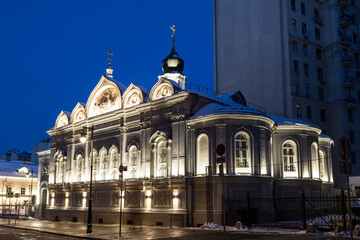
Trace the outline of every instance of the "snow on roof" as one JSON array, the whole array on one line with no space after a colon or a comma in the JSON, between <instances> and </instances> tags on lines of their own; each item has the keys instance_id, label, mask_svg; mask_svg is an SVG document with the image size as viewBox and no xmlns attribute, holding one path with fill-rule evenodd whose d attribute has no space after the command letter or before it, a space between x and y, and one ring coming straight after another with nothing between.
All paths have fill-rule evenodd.
<instances>
[{"instance_id":1,"label":"snow on roof","mask_svg":"<svg viewBox=\"0 0 360 240\"><path fill-rule=\"evenodd\" d=\"M178 91L182 89L181 88L179 84L173 80L172 80L168 78L162 77L164 79L168 81L173 85L174 89L174 90Z\"/></svg>"},{"instance_id":2,"label":"snow on roof","mask_svg":"<svg viewBox=\"0 0 360 240\"><path fill-rule=\"evenodd\" d=\"M271 115L269 115L276 123L276 124L280 126L283 125L283 126L288 125L304 126L308 126L320 129L317 125L311 124L311 123L296 119L288 118L284 118Z\"/></svg>"},{"instance_id":3,"label":"snow on roof","mask_svg":"<svg viewBox=\"0 0 360 240\"><path fill-rule=\"evenodd\" d=\"M216 103L210 103L199 110L192 116L188 119L194 119L200 117L209 115L230 114L246 114L262 116L269 117L264 113L260 112L250 107L246 106L224 106L220 104Z\"/></svg>"},{"instance_id":4,"label":"snow on roof","mask_svg":"<svg viewBox=\"0 0 360 240\"><path fill-rule=\"evenodd\" d=\"M126 90L128 88L123 84L119 82L113 78L106 77L104 74L104 76L105 78L110 81L114 82L118 87L122 95Z\"/></svg>"},{"instance_id":5,"label":"snow on roof","mask_svg":"<svg viewBox=\"0 0 360 240\"><path fill-rule=\"evenodd\" d=\"M38 176L38 165L32 164L27 164L22 161L18 161L14 160L10 161L7 161L3 159L0 159L0 177L26 177L26 175L16 173L16 170L21 168L24 167L28 168L29 170L33 170L34 174L34 177L37 178Z\"/></svg>"},{"instance_id":6,"label":"snow on roof","mask_svg":"<svg viewBox=\"0 0 360 240\"><path fill-rule=\"evenodd\" d=\"M132 83L133 85L139 88L140 88L140 89L143 93L145 99L147 99L147 97L149 94L148 90L144 87L137 84Z\"/></svg>"},{"instance_id":7,"label":"snow on roof","mask_svg":"<svg viewBox=\"0 0 360 240\"><path fill-rule=\"evenodd\" d=\"M319 136L320 138L324 138L333 139L331 137L323 133L320 133Z\"/></svg>"}]
</instances>

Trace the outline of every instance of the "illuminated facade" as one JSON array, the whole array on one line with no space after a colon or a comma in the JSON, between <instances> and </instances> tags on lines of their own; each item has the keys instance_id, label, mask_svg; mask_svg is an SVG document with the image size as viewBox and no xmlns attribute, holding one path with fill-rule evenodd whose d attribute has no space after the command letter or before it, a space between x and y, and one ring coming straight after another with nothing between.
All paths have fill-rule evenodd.
<instances>
[{"instance_id":1,"label":"illuminated facade","mask_svg":"<svg viewBox=\"0 0 360 240\"><path fill-rule=\"evenodd\" d=\"M124 222L128 224L163 225L185 226L203 224L207 218L207 207L206 181L207 167L211 165L213 210L215 222L221 222L221 202L220 198L222 191L215 147L221 143L226 146L225 163L225 194L227 199L245 197L247 191L253 196L283 196L299 194L302 189L308 194L330 191L333 181L331 159L332 139L320 134L321 130L315 126L301 121L274 117L245 106L234 106L219 99L193 90L186 89L186 77L182 74L184 63L174 49L163 62L164 74L159 77L149 93L142 87L134 84L127 87L113 79L111 65L91 93L86 104L78 103L71 113L62 111L58 117L54 127L48 131L51 138L51 149L47 154L49 161L47 177L49 195L45 218L52 220L86 222L87 212L87 199L89 195L90 167L91 154L93 158L93 223L119 223L120 186L118 168L120 164L127 166L127 170L124 174ZM84 127L93 128L93 150L90 142L82 143L78 140Z\"/></svg>"}]
</instances>

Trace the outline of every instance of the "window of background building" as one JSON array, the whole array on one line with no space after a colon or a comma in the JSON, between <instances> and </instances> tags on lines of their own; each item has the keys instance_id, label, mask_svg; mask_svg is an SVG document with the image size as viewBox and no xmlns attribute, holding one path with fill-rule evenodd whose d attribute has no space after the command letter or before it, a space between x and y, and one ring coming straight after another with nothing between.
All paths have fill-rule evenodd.
<instances>
[{"instance_id":1,"label":"window of background building","mask_svg":"<svg viewBox=\"0 0 360 240\"><path fill-rule=\"evenodd\" d=\"M291 0L291 7L292 11L296 11L296 1L295 0Z\"/></svg>"},{"instance_id":2,"label":"window of background building","mask_svg":"<svg viewBox=\"0 0 360 240\"><path fill-rule=\"evenodd\" d=\"M322 60L322 50L320 49L316 49L316 56L317 60Z\"/></svg>"},{"instance_id":3,"label":"window of background building","mask_svg":"<svg viewBox=\"0 0 360 240\"><path fill-rule=\"evenodd\" d=\"M301 104L296 104L296 113L297 117L301 118Z\"/></svg>"},{"instance_id":4,"label":"window of background building","mask_svg":"<svg viewBox=\"0 0 360 240\"><path fill-rule=\"evenodd\" d=\"M292 29L293 31L297 31L296 22L296 20L294 19L291 20Z\"/></svg>"},{"instance_id":5,"label":"window of background building","mask_svg":"<svg viewBox=\"0 0 360 240\"><path fill-rule=\"evenodd\" d=\"M320 109L320 119L322 122L326 122L326 113L324 109Z\"/></svg>"},{"instance_id":6,"label":"window of background building","mask_svg":"<svg viewBox=\"0 0 360 240\"><path fill-rule=\"evenodd\" d=\"M303 44L303 55L308 56L308 46L305 44Z\"/></svg>"},{"instance_id":7,"label":"window of background building","mask_svg":"<svg viewBox=\"0 0 360 240\"><path fill-rule=\"evenodd\" d=\"M323 79L323 69L321 68L317 68L317 80L321 82Z\"/></svg>"},{"instance_id":8,"label":"window of background building","mask_svg":"<svg viewBox=\"0 0 360 240\"><path fill-rule=\"evenodd\" d=\"M351 164L356 165L356 153L355 152L351 152L350 154L351 160Z\"/></svg>"},{"instance_id":9,"label":"window of background building","mask_svg":"<svg viewBox=\"0 0 360 240\"><path fill-rule=\"evenodd\" d=\"M324 100L324 89L321 87L319 87L318 90L318 96L320 100Z\"/></svg>"},{"instance_id":10,"label":"window of background building","mask_svg":"<svg viewBox=\"0 0 360 240\"><path fill-rule=\"evenodd\" d=\"M348 68L344 68L344 78L345 80L349 80L349 69Z\"/></svg>"},{"instance_id":11,"label":"window of background building","mask_svg":"<svg viewBox=\"0 0 360 240\"><path fill-rule=\"evenodd\" d=\"M302 23L302 33L303 35L307 35L307 28L305 23Z\"/></svg>"},{"instance_id":12,"label":"window of background building","mask_svg":"<svg viewBox=\"0 0 360 240\"><path fill-rule=\"evenodd\" d=\"M315 37L317 40L321 40L321 38L320 29L316 28L315 29Z\"/></svg>"},{"instance_id":13,"label":"window of background building","mask_svg":"<svg viewBox=\"0 0 360 240\"><path fill-rule=\"evenodd\" d=\"M349 122L353 122L354 121L353 118L354 120L353 115L353 110L352 109L348 109L348 118Z\"/></svg>"},{"instance_id":14,"label":"window of background building","mask_svg":"<svg viewBox=\"0 0 360 240\"><path fill-rule=\"evenodd\" d=\"M320 18L319 10L315 8L314 9L314 18L315 20L319 20Z\"/></svg>"},{"instance_id":15,"label":"window of background building","mask_svg":"<svg viewBox=\"0 0 360 240\"><path fill-rule=\"evenodd\" d=\"M352 14L352 24L356 25L356 18L355 14Z\"/></svg>"},{"instance_id":16,"label":"window of background building","mask_svg":"<svg viewBox=\"0 0 360 240\"><path fill-rule=\"evenodd\" d=\"M304 74L305 76L309 76L309 67L307 63L304 63Z\"/></svg>"},{"instance_id":17,"label":"window of background building","mask_svg":"<svg viewBox=\"0 0 360 240\"><path fill-rule=\"evenodd\" d=\"M294 41L292 42L293 52L297 52L297 41Z\"/></svg>"},{"instance_id":18,"label":"window of background building","mask_svg":"<svg viewBox=\"0 0 360 240\"><path fill-rule=\"evenodd\" d=\"M356 73L356 77L357 83L360 83L360 72L357 71Z\"/></svg>"},{"instance_id":19,"label":"window of background building","mask_svg":"<svg viewBox=\"0 0 360 240\"><path fill-rule=\"evenodd\" d=\"M305 96L308 97L310 96L309 88L309 84L305 84Z\"/></svg>"},{"instance_id":20,"label":"window of background building","mask_svg":"<svg viewBox=\"0 0 360 240\"><path fill-rule=\"evenodd\" d=\"M357 53L354 54L355 63L358 67L360 63L359 62L359 54Z\"/></svg>"},{"instance_id":21,"label":"window of background building","mask_svg":"<svg viewBox=\"0 0 360 240\"><path fill-rule=\"evenodd\" d=\"M11 192L12 188L11 187L7 187L7 192Z\"/></svg>"},{"instance_id":22,"label":"window of background building","mask_svg":"<svg viewBox=\"0 0 360 240\"><path fill-rule=\"evenodd\" d=\"M303 3L301 3L301 13L302 15L306 15L306 11L305 4Z\"/></svg>"},{"instance_id":23,"label":"window of background building","mask_svg":"<svg viewBox=\"0 0 360 240\"><path fill-rule=\"evenodd\" d=\"M300 94L299 83L300 82L295 82L294 87L294 92L297 96L298 95Z\"/></svg>"},{"instance_id":24,"label":"window of background building","mask_svg":"<svg viewBox=\"0 0 360 240\"><path fill-rule=\"evenodd\" d=\"M311 106L307 106L307 119L311 120L312 118L312 111Z\"/></svg>"},{"instance_id":25,"label":"window of background building","mask_svg":"<svg viewBox=\"0 0 360 240\"><path fill-rule=\"evenodd\" d=\"M346 100L349 101L351 100L351 93L349 88L345 88L345 92Z\"/></svg>"},{"instance_id":26,"label":"window of background building","mask_svg":"<svg viewBox=\"0 0 360 240\"><path fill-rule=\"evenodd\" d=\"M353 33L353 42L356 46L358 44L358 40L357 33Z\"/></svg>"},{"instance_id":27,"label":"window of background building","mask_svg":"<svg viewBox=\"0 0 360 240\"><path fill-rule=\"evenodd\" d=\"M25 195L26 193L25 188L21 188L21 195Z\"/></svg>"},{"instance_id":28,"label":"window of background building","mask_svg":"<svg viewBox=\"0 0 360 240\"><path fill-rule=\"evenodd\" d=\"M296 60L295 59L293 63L294 65L294 72L297 73L299 72L298 61Z\"/></svg>"},{"instance_id":29,"label":"window of background building","mask_svg":"<svg viewBox=\"0 0 360 240\"><path fill-rule=\"evenodd\" d=\"M358 101L360 104L360 90L358 90Z\"/></svg>"},{"instance_id":30,"label":"window of background building","mask_svg":"<svg viewBox=\"0 0 360 240\"><path fill-rule=\"evenodd\" d=\"M350 143L355 143L355 134L353 130L349 130L349 139Z\"/></svg>"}]
</instances>

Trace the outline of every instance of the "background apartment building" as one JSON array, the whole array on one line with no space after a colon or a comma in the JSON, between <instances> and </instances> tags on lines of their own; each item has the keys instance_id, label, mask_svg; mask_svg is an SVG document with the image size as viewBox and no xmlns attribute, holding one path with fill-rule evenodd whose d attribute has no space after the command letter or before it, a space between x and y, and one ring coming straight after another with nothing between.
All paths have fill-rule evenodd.
<instances>
[{"instance_id":1,"label":"background apartment building","mask_svg":"<svg viewBox=\"0 0 360 240\"><path fill-rule=\"evenodd\" d=\"M240 90L249 103L276 112L280 115L310 122L320 127L324 133L331 136L335 142L333 160L335 184L340 187L345 186L345 174L340 174L340 158L337 153L337 143L339 138L344 136L348 138L351 143L351 152L352 175L360 175L360 110L359 106L360 98L359 21L359 6L357 0L245 0L214 0L214 17L215 89L223 94Z\"/></svg>"}]
</instances>

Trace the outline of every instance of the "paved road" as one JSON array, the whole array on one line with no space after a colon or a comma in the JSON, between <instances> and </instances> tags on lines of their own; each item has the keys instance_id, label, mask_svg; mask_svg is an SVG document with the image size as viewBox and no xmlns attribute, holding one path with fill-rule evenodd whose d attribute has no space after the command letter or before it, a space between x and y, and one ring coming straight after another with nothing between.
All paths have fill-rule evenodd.
<instances>
[{"instance_id":1,"label":"paved road","mask_svg":"<svg viewBox=\"0 0 360 240\"><path fill-rule=\"evenodd\" d=\"M180 240L200 240L204 239L209 240L219 240L224 239L222 232L216 231L189 230L185 229L162 229L158 228L154 229L144 228L137 228L133 229L127 229L124 234L124 239L134 239L138 240L143 239L156 239L161 240L165 239ZM229 232L227 236L227 240L252 240L256 239L265 240L321 240L350 239L347 238L328 236L313 234L309 235L301 234L294 235L294 234L264 233L234 232ZM0 240L60 240L65 239L74 240L79 238L68 237L34 231L0 226ZM118 239L118 236L113 235L110 239Z\"/></svg>"},{"instance_id":2,"label":"paved road","mask_svg":"<svg viewBox=\"0 0 360 240\"><path fill-rule=\"evenodd\" d=\"M68 237L51 234L41 233L36 231L17 229L13 228L3 227L0 226L0 240L64 240L62 239L71 240L79 240L79 238Z\"/></svg>"}]
</instances>

